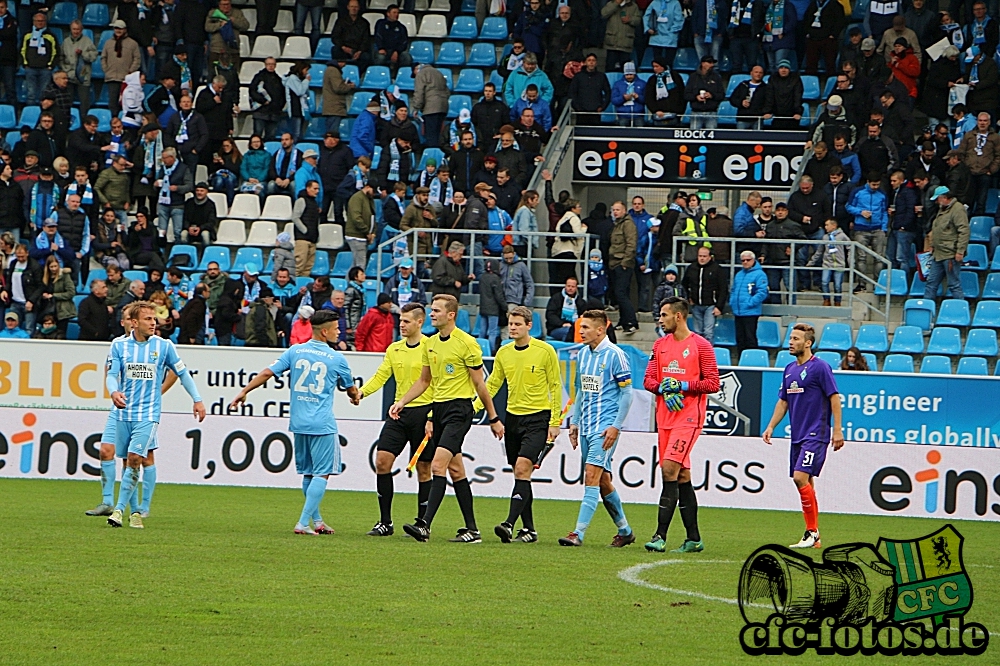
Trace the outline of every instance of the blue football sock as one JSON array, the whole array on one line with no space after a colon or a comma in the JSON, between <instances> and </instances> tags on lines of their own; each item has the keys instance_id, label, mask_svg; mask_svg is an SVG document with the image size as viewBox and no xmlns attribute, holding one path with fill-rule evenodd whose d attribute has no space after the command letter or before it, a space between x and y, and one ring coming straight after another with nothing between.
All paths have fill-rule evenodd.
<instances>
[{"instance_id":1,"label":"blue football sock","mask_svg":"<svg viewBox=\"0 0 1000 666\"><path fill-rule=\"evenodd\" d=\"M582 502L575 531L582 541L586 531L591 521L596 510L600 494L598 486L586 486L585 493Z\"/></svg>"},{"instance_id":2,"label":"blue football sock","mask_svg":"<svg viewBox=\"0 0 1000 666\"><path fill-rule=\"evenodd\" d=\"M138 475L137 470L127 466L123 472L122 479L119 489L119 495L115 510L124 511L127 503L132 496L138 482Z\"/></svg>"},{"instance_id":3,"label":"blue football sock","mask_svg":"<svg viewBox=\"0 0 1000 666\"><path fill-rule=\"evenodd\" d=\"M620 535L624 536L629 534L631 530L625 515L621 501L617 491L615 491L604 497L604 503L616 526Z\"/></svg>"},{"instance_id":4,"label":"blue football sock","mask_svg":"<svg viewBox=\"0 0 1000 666\"><path fill-rule=\"evenodd\" d=\"M116 460L101 461L102 504L110 505L114 505L114 493L116 478Z\"/></svg>"},{"instance_id":5,"label":"blue football sock","mask_svg":"<svg viewBox=\"0 0 1000 666\"><path fill-rule=\"evenodd\" d=\"M325 493L327 485L327 480L321 477L313 477L306 492L306 500L299 522L302 526L307 526L311 517L318 514L318 507Z\"/></svg>"},{"instance_id":6,"label":"blue football sock","mask_svg":"<svg viewBox=\"0 0 1000 666\"><path fill-rule=\"evenodd\" d=\"M310 483L314 477L310 476L303 476L302 485L303 494L306 499L308 499L308 490ZM322 522L322 518L319 512L318 505L316 509L311 516L314 522ZM304 526L308 523L303 523Z\"/></svg>"},{"instance_id":7,"label":"blue football sock","mask_svg":"<svg viewBox=\"0 0 1000 666\"><path fill-rule=\"evenodd\" d=\"M143 468L142 484L143 488L143 496L139 511L148 513L156 482L156 466L153 465Z\"/></svg>"},{"instance_id":8,"label":"blue football sock","mask_svg":"<svg viewBox=\"0 0 1000 666\"><path fill-rule=\"evenodd\" d=\"M139 474L140 473L136 472L136 484L133 490L129 503L130 511L131 513L138 512L140 503L139 488Z\"/></svg>"}]
</instances>

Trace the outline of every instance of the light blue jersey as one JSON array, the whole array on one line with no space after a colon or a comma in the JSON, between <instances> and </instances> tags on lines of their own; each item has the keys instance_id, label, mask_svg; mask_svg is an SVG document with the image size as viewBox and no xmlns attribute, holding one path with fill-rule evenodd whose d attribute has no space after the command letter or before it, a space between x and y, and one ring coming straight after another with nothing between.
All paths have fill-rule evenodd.
<instances>
[{"instance_id":1,"label":"light blue jersey","mask_svg":"<svg viewBox=\"0 0 1000 666\"><path fill-rule=\"evenodd\" d=\"M112 403L108 418L101 441L107 443L115 443L115 424L118 419L118 408ZM113 339L105 362L105 377L110 370L112 365L112 351L116 343L126 340L128 335L123 335Z\"/></svg>"},{"instance_id":2,"label":"light blue jersey","mask_svg":"<svg viewBox=\"0 0 1000 666\"><path fill-rule=\"evenodd\" d=\"M138 421L159 422L161 411L161 388L167 369L172 370L182 380L182 384L195 401L199 401L185 366L178 356L175 347L170 340L154 336L143 342L138 342L131 333L128 337L116 339L112 344L107 379L109 392L113 387L125 395L126 408L118 410L118 421Z\"/></svg>"},{"instance_id":3,"label":"light blue jersey","mask_svg":"<svg viewBox=\"0 0 1000 666\"><path fill-rule=\"evenodd\" d=\"M607 428L621 422L619 416L621 395L624 389L631 389L631 373L630 364L625 352L606 338L593 350L586 344L580 351L577 362L578 369L576 383L577 396L574 423L578 425L581 437L601 433Z\"/></svg>"},{"instance_id":4,"label":"light blue jersey","mask_svg":"<svg viewBox=\"0 0 1000 666\"><path fill-rule=\"evenodd\" d=\"M337 425L333 410L334 388L345 390L353 384L353 377L345 356L322 342L312 340L287 349L269 368L277 377L289 371L291 396L289 431L296 434L325 435L337 433Z\"/></svg>"}]
</instances>

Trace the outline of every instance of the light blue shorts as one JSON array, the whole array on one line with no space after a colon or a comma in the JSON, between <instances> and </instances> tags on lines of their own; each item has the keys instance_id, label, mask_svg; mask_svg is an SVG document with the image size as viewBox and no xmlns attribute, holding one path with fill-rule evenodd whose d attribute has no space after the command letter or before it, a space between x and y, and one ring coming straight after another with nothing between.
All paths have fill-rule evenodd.
<instances>
[{"instance_id":1,"label":"light blue shorts","mask_svg":"<svg viewBox=\"0 0 1000 666\"><path fill-rule=\"evenodd\" d=\"M610 449L604 451L603 446L604 436L598 432L594 434L584 435L580 435L580 445L583 461L588 464L601 467L610 472L611 471L612 457L619 441L615 442Z\"/></svg>"},{"instance_id":2,"label":"light blue shorts","mask_svg":"<svg viewBox=\"0 0 1000 666\"><path fill-rule=\"evenodd\" d=\"M341 470L341 457L338 434L334 433L325 435L294 434L294 448L297 474L309 476L322 476L339 474Z\"/></svg>"},{"instance_id":3,"label":"light blue shorts","mask_svg":"<svg viewBox=\"0 0 1000 666\"><path fill-rule=\"evenodd\" d=\"M116 412L112 411L108 415L104 428L101 441L102 443L115 444L116 442L116 430L118 421Z\"/></svg>"},{"instance_id":4,"label":"light blue shorts","mask_svg":"<svg viewBox=\"0 0 1000 666\"><path fill-rule=\"evenodd\" d=\"M135 454L146 457L150 451L157 448L156 437L159 423L146 421L118 421L116 428L116 456L120 458L126 458L128 454Z\"/></svg>"}]
</instances>

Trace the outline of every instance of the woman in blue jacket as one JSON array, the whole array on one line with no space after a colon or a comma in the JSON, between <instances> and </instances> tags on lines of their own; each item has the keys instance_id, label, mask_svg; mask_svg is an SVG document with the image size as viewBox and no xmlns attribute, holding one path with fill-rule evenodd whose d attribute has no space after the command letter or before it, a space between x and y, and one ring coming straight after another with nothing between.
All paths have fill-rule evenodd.
<instances>
[{"instance_id":1,"label":"woman in blue jacket","mask_svg":"<svg viewBox=\"0 0 1000 666\"><path fill-rule=\"evenodd\" d=\"M241 192L250 192L258 194L262 200L262 206L265 196L265 185L269 178L274 159L264 148L264 143L261 136L255 134L250 138L247 152L243 157L240 166Z\"/></svg>"},{"instance_id":2,"label":"woman in blue jacket","mask_svg":"<svg viewBox=\"0 0 1000 666\"><path fill-rule=\"evenodd\" d=\"M729 303L735 317L735 322L737 345L737 359L744 349L758 348L756 332L758 319L762 312L762 306L768 296L768 281L765 272L757 262L753 252L747 249L740 254L742 268L734 277Z\"/></svg>"},{"instance_id":3,"label":"woman in blue jacket","mask_svg":"<svg viewBox=\"0 0 1000 666\"><path fill-rule=\"evenodd\" d=\"M678 37L684 26L685 18L679 0L654 0L646 9L643 19L643 24L649 37L648 43L653 48L654 58L664 58L668 65L672 68L678 45Z\"/></svg>"}]
</instances>

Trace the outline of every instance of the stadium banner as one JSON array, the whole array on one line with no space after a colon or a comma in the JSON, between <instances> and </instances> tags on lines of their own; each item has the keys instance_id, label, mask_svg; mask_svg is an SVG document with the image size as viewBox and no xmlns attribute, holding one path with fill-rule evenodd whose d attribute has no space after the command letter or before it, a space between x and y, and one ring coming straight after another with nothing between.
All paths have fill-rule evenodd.
<instances>
[{"instance_id":1,"label":"stadium banner","mask_svg":"<svg viewBox=\"0 0 1000 666\"><path fill-rule=\"evenodd\" d=\"M681 187L738 187L743 189L764 188L779 189L792 183L802 158L805 132L759 132L717 129L694 130L679 128L581 128L575 128L574 139L573 181L578 183L620 185L671 185Z\"/></svg>"},{"instance_id":2,"label":"stadium banner","mask_svg":"<svg viewBox=\"0 0 1000 666\"><path fill-rule=\"evenodd\" d=\"M972 448L848 442L840 452L830 451L816 487L823 512L1000 521L1000 467L996 451ZM294 466L293 441L284 418L210 416L199 425L190 414L164 414L159 430L157 458L158 481L172 483L301 488ZM107 413L92 411L0 408L0 478L80 479L93 481L96 501L99 475L98 449ZM702 435L692 453L692 476L702 506L799 511L799 497L789 476L788 440L778 440L770 447L757 438ZM660 473L655 464L658 437L650 433L624 433L619 441L612 467L615 483L625 503L656 504L660 493ZM374 421L339 420L342 473L330 478L330 489L371 491L375 489L374 456L381 425ZM467 473L479 496L508 497L514 480L502 447L485 426L473 426L463 448ZM565 430L534 477L534 493L537 498L579 500L582 495L581 453L572 449ZM409 453L405 452L395 463L397 491L415 493L418 479L403 472Z\"/></svg>"}]
</instances>

